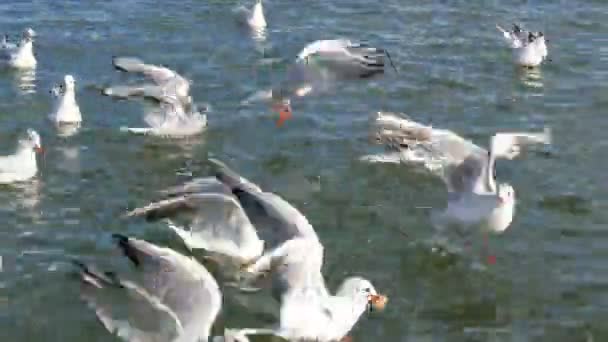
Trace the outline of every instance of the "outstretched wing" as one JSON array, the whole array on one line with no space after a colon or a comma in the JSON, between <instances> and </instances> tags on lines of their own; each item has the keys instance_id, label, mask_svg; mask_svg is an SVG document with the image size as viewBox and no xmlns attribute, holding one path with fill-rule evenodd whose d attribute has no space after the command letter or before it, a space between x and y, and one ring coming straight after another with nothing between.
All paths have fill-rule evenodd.
<instances>
[{"instance_id":1,"label":"outstretched wing","mask_svg":"<svg viewBox=\"0 0 608 342\"><path fill-rule=\"evenodd\" d=\"M394 69L396 70L389 55L385 49L375 47L362 43L354 43L349 40L343 39L337 39L335 40L326 40L314 42L306 46L298 56L298 61L316 65L325 69L332 73L336 79L346 79L367 78L384 72L385 65L384 58L388 57Z\"/></svg>"},{"instance_id":2,"label":"outstretched wing","mask_svg":"<svg viewBox=\"0 0 608 342\"><path fill-rule=\"evenodd\" d=\"M418 123L406 117L392 113L378 112L373 118L371 137L372 142L386 146L392 153L399 152L399 161L414 165L421 165L445 181L448 191L453 192L467 191L476 186L482 173L483 167L487 157L487 151L480 147L450 131L435 128Z\"/></svg>"},{"instance_id":3,"label":"outstretched wing","mask_svg":"<svg viewBox=\"0 0 608 342\"><path fill-rule=\"evenodd\" d=\"M174 312L157 298L131 281L125 280L110 272L102 272L89 265L75 261L82 283L80 297L95 313L98 319L108 331L120 337L124 340L133 342L156 341L170 341L183 333L183 327Z\"/></svg>"},{"instance_id":4,"label":"outstretched wing","mask_svg":"<svg viewBox=\"0 0 608 342\"><path fill-rule=\"evenodd\" d=\"M177 75L174 71L164 67L144 63L142 60L132 57L114 57L112 61L115 68L126 72L141 73L153 80L153 81L159 85L163 85L168 81L176 77Z\"/></svg>"},{"instance_id":5,"label":"outstretched wing","mask_svg":"<svg viewBox=\"0 0 608 342\"><path fill-rule=\"evenodd\" d=\"M496 27L502 34L504 38L507 42L511 48L519 48L526 45L526 36L527 31L523 31L518 25L514 25L513 31L506 30L497 24Z\"/></svg>"},{"instance_id":6,"label":"outstretched wing","mask_svg":"<svg viewBox=\"0 0 608 342\"><path fill-rule=\"evenodd\" d=\"M278 195L268 192L264 192L257 186L240 176L221 162L210 158L210 162L214 164L216 169L216 177L231 189L232 193L237 197L247 215L252 222L258 229L258 233L267 244L269 248L275 247L288 240L298 237L305 237L319 240L313 227L304 216L294 207Z\"/></svg>"},{"instance_id":7,"label":"outstretched wing","mask_svg":"<svg viewBox=\"0 0 608 342\"><path fill-rule=\"evenodd\" d=\"M88 303L94 308L99 318L110 331L120 333L122 337L129 341L159 341L174 340L166 336L177 336L191 340L198 338L206 340L209 335L211 326L221 307L221 294L215 280L204 267L193 259L166 248L160 247L144 241L117 234L114 237L123 253L141 273L143 280L139 286L132 282L91 271L88 267L81 267L81 277L90 287L83 294ZM137 316L129 316L127 321L114 319L109 309L112 307L96 296L100 290L104 289L111 285L136 297L141 307L153 308L157 323L164 324L171 323L173 330L161 329L162 334L155 332L151 334L147 333L149 327L133 327L132 322L148 317L137 309Z\"/></svg>"},{"instance_id":8,"label":"outstretched wing","mask_svg":"<svg viewBox=\"0 0 608 342\"><path fill-rule=\"evenodd\" d=\"M180 214L187 214L192 218L189 224L190 230L186 230L171 223L170 227L181 237L188 247L204 249L208 251L225 255L243 261L247 261L259 257L263 251L263 242L259 239L255 228L251 223L240 204L234 196L221 193L193 193L174 197L147 205L129 212L126 216L144 216L151 221L166 218L176 219Z\"/></svg>"}]
</instances>

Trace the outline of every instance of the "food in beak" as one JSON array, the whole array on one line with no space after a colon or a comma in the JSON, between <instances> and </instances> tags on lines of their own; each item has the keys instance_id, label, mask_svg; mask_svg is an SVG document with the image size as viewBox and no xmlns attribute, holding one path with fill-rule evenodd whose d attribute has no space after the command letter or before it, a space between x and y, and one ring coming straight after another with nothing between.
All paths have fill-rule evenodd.
<instances>
[{"instance_id":1,"label":"food in beak","mask_svg":"<svg viewBox=\"0 0 608 342\"><path fill-rule=\"evenodd\" d=\"M384 310L385 307L388 301L388 297L383 295L370 295L372 294L368 295L368 303L372 306L370 307L374 309L380 311Z\"/></svg>"}]
</instances>

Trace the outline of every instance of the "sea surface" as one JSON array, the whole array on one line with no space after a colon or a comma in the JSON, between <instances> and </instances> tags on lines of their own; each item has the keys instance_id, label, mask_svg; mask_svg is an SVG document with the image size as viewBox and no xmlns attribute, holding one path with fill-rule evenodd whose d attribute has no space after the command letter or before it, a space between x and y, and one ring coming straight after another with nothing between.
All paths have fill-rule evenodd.
<instances>
[{"instance_id":1,"label":"sea surface","mask_svg":"<svg viewBox=\"0 0 608 342\"><path fill-rule=\"evenodd\" d=\"M608 3L597 0L528 1L264 0L269 27L264 37L255 37L237 25L232 12L238 1L55 0L0 1L0 30L14 37L30 25L38 34L34 45L39 64L34 74L0 70L0 155L12 153L18 137L29 127L40 132L46 152L40 159L37 178L19 186L0 186L0 341L115 341L78 297L79 286L68 260L75 258L110 268L124 262L112 243L111 233L127 234L187 253L182 244L163 222L154 223L120 218L125 211L159 198L157 191L195 177L210 175L208 156L221 159L244 176L291 202L308 217L326 248L324 272L332 290L348 275L363 275L390 298L385 311L366 314L352 332L354 341L608 341L608 134ZM517 201L514 223L504 234L490 237L488 251L496 257L496 264L486 263L484 256L464 251L449 257L431 251L426 242L433 236L427 207L442 208L447 195L439 179L404 166L362 163L358 157L381 150L368 142L369 116L380 110L405 113L415 120L457 132L484 146L495 131L553 130L554 143L547 153L529 152L516 160L498 162L498 178L515 186ZM301 48L311 41L338 37L361 40L386 48L400 71L367 81L340 85L332 93L292 103L295 116L279 128L275 124L277 118L264 103L245 106L240 102L280 77ZM120 126L142 126L143 102L114 100L100 95L99 87L134 79L112 69L111 57L126 55L169 66L193 80L194 101L211 105L208 130L199 137L181 140L131 135L120 131ZM545 31L552 60L537 71L523 71L511 65L511 55L494 24L510 27L515 20L530 29ZM63 138L47 120L52 104L49 90L67 74L74 75L84 123L78 134ZM266 326L274 320L234 301L226 293L223 314L215 329Z\"/></svg>"}]
</instances>

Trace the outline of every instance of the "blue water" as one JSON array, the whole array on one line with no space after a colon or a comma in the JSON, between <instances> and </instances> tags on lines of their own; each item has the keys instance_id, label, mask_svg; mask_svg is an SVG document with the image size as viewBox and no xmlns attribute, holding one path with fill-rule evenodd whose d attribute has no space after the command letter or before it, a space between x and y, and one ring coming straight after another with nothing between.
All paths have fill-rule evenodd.
<instances>
[{"instance_id":1,"label":"blue water","mask_svg":"<svg viewBox=\"0 0 608 342\"><path fill-rule=\"evenodd\" d=\"M428 1L421 4L396 0L264 1L269 27L265 41L257 41L237 26L231 12L237 1L28 1L6 0L0 4L0 29L15 36L29 25L39 33L35 45L39 65L34 75L0 71L0 155L12 152L17 136L30 126L40 132L46 150L37 179L17 187L0 187L0 253L4 264L0 277L0 341L107 341L112 339L78 297L78 282L69 276L71 256L108 267L121 261L109 237L118 231L184 251L176 237L163 225L119 218L124 211L159 197L156 191L195 176L209 175L208 156L220 158L249 179L289 200L308 217L326 247L325 273L332 289L348 274L367 276L390 300L386 310L362 319L352 333L355 341L608 341L605 322L608 317L608 255L606 154L608 53L608 7L604 1ZM489 241L497 262L484 268L472 267L473 254L444 258L433 254L421 243L433 235L425 206L442 207L446 194L440 180L397 165L370 165L359 162L358 157L378 150L368 142L369 115L379 110L404 112L416 120L453 130L483 146L497 130L537 130L550 125L555 137L551 157L531 153L518 160L498 164L498 177L514 185L518 200L516 216L508 232ZM279 129L275 117L265 105L240 106L240 101L279 78L289 61L308 42L342 36L386 47L401 72L367 82L343 85L332 94L294 102L294 117ZM169 65L194 81L192 92L196 101L210 103L209 130L199 137L179 141L129 135L118 130L121 125L141 126L142 104L102 98L97 87L127 80L111 67L111 56L134 55L152 63ZM511 65L511 55L494 26L498 23L509 26L514 20L547 34L552 61L536 72L522 72ZM75 75L84 124L78 135L61 138L45 118L51 110L50 88L68 73ZM268 319L228 303L218 331L223 327L253 327L269 324Z\"/></svg>"}]
</instances>

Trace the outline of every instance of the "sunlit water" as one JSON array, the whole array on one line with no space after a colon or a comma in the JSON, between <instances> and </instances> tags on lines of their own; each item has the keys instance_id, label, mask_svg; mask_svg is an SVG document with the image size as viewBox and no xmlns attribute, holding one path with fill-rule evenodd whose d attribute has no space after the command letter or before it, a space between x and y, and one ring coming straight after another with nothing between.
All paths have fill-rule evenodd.
<instances>
[{"instance_id":1,"label":"sunlit water","mask_svg":"<svg viewBox=\"0 0 608 342\"><path fill-rule=\"evenodd\" d=\"M364 275L391 298L386 310L362 319L353 332L355 341L608 341L608 310L607 149L608 8L603 1L428 1L421 5L393 0L280 1L265 0L269 30L254 36L237 25L230 13L236 1L28 1L6 0L0 4L0 27L14 36L30 25L39 33L34 44L39 66L34 74L0 71L0 153L11 153L18 135L29 126L40 131L45 151L36 180L16 187L0 187L0 254L4 262L0 279L0 341L106 341L112 339L78 297L78 282L69 276L71 257L111 267L122 262L109 238L113 231L128 234L185 251L164 223L152 224L119 218L125 210L157 198L156 191L194 176L209 175L206 158L215 155L258 184L287 198L309 218L326 247L325 273L332 289L348 274ZM417 120L453 130L484 145L496 130L534 130L552 126L555 143L549 156L533 153L511 162L498 162L498 177L514 185L518 200L516 218L506 234L490 238L489 248L497 263L476 268L474 260L483 258L465 253L450 258L432 253L424 242L432 236L426 207L442 207L446 194L440 181L401 166L363 164L356 159L377 149L368 143L368 115L379 110L401 111ZM283 72L288 62L308 41L342 36L365 40L388 49L401 72L368 82L340 86L334 94L293 102L295 116L278 129L266 104L241 105L241 101L267 86ZM119 131L121 126L141 127L144 107L138 102L115 101L101 96L98 87L130 79L112 70L111 56L134 55L151 62L168 64L193 80L194 101L211 104L208 132L198 137L178 141L132 135ZM535 71L518 71L494 24L508 25L515 20L546 33L552 62ZM67 73L75 76L84 123L78 131L63 135L45 119L52 109L51 87ZM258 327L273 321L239 306L226 294L226 310L217 327Z\"/></svg>"}]
</instances>

